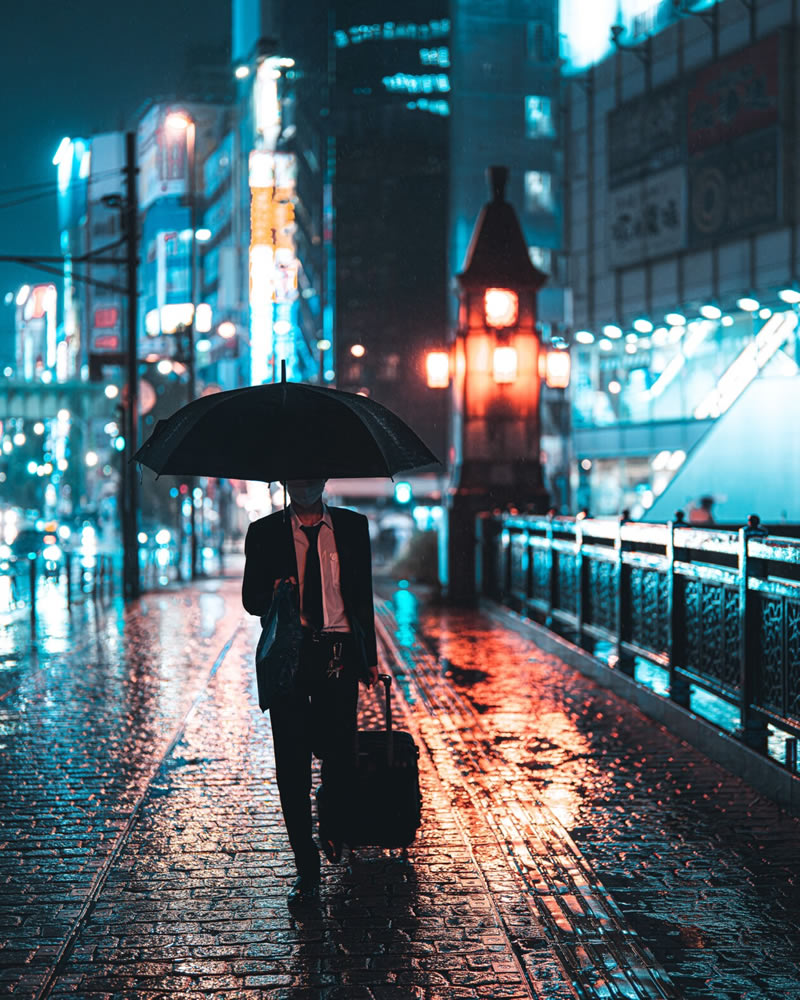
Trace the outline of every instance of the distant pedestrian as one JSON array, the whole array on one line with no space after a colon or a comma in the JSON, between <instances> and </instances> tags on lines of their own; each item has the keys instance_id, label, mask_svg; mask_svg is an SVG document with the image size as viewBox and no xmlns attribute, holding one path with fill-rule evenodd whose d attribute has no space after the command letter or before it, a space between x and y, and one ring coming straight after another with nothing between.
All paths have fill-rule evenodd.
<instances>
[{"instance_id":1,"label":"distant pedestrian","mask_svg":"<svg viewBox=\"0 0 800 1000\"><path fill-rule=\"evenodd\" d=\"M715 523L712 511L714 501L713 497L707 495L700 498L699 506L694 506L690 508L689 515L689 523L695 525L712 525Z\"/></svg>"},{"instance_id":2,"label":"distant pedestrian","mask_svg":"<svg viewBox=\"0 0 800 1000\"><path fill-rule=\"evenodd\" d=\"M266 616L279 582L290 581L299 603L302 638L296 688L269 707L274 744L278 787L284 819L298 874L288 898L289 904L310 902L318 897L320 878L319 850L312 837L311 786L311 754L322 760L322 779L328 796L344 814L356 759L358 682L372 686L378 678L372 585L370 544L367 517L347 509L329 507L321 502L325 479L288 481L291 504L288 513L279 511L250 524L245 543L246 560L242 596L244 607L252 615ZM337 828L319 831L323 849L329 861L340 861L343 840Z\"/></svg>"},{"instance_id":3,"label":"distant pedestrian","mask_svg":"<svg viewBox=\"0 0 800 1000\"><path fill-rule=\"evenodd\" d=\"M759 515L754 514L750 514L747 520L747 524L744 529L746 538L764 538L768 536L769 532L761 523Z\"/></svg>"}]
</instances>

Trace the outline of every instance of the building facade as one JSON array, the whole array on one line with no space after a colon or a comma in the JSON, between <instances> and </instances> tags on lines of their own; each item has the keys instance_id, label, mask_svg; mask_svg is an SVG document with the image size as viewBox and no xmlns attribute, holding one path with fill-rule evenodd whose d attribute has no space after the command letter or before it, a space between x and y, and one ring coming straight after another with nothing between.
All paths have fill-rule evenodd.
<instances>
[{"instance_id":1,"label":"building facade","mask_svg":"<svg viewBox=\"0 0 800 1000\"><path fill-rule=\"evenodd\" d=\"M570 275L573 298L573 419L577 503L597 514L617 514L625 508L634 517L668 518L676 508L697 507L703 494L715 495L717 519L739 520L748 514L742 483L754 468L740 461L738 472L717 473L705 449L704 470L695 469L703 440L713 431L721 455L731 412L743 401L756 377L797 377L798 236L795 155L797 77L792 53L798 37L793 4L788 0L746 5L723 0L715 4L651 4L635 17L607 19L609 53L588 64L577 57L584 41L579 22L564 22L568 53L571 28L577 23L573 62L567 59L564 86L569 136L565 164ZM739 454L760 453L757 441L738 440ZM760 511L762 517L779 517L777 511Z\"/></svg>"}]
</instances>

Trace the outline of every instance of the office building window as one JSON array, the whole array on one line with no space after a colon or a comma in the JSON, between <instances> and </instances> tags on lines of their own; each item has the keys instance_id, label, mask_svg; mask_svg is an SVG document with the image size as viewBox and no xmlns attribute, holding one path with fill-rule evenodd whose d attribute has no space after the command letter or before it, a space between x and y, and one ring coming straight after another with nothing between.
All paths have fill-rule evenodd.
<instances>
[{"instance_id":1,"label":"office building window","mask_svg":"<svg viewBox=\"0 0 800 1000\"><path fill-rule=\"evenodd\" d=\"M525 211L529 214L540 214L552 212L553 208L552 176L549 172L533 171L525 171Z\"/></svg>"},{"instance_id":2,"label":"office building window","mask_svg":"<svg viewBox=\"0 0 800 1000\"><path fill-rule=\"evenodd\" d=\"M554 38L552 26L544 21L535 20L527 22L526 47L528 61L536 63L554 61Z\"/></svg>"},{"instance_id":3,"label":"office building window","mask_svg":"<svg viewBox=\"0 0 800 1000\"><path fill-rule=\"evenodd\" d=\"M550 97L536 96L525 96L525 133L527 138L541 138L552 137L554 133L552 114L552 105Z\"/></svg>"},{"instance_id":4,"label":"office building window","mask_svg":"<svg viewBox=\"0 0 800 1000\"><path fill-rule=\"evenodd\" d=\"M550 249L531 245L528 249L529 257L533 265L544 273L548 274L552 274L552 252Z\"/></svg>"}]
</instances>

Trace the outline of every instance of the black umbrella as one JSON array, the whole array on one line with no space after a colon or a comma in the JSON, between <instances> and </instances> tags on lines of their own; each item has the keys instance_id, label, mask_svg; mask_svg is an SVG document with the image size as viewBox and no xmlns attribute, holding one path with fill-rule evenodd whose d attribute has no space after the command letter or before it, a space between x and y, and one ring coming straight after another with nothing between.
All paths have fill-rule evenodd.
<instances>
[{"instance_id":1,"label":"black umbrella","mask_svg":"<svg viewBox=\"0 0 800 1000\"><path fill-rule=\"evenodd\" d=\"M387 477L439 461L408 425L390 410L367 397L325 387L301 383L279 382L219 392L193 400L167 419L160 421L133 458L160 474L243 479L269 482L306 478L363 477Z\"/></svg>"}]
</instances>

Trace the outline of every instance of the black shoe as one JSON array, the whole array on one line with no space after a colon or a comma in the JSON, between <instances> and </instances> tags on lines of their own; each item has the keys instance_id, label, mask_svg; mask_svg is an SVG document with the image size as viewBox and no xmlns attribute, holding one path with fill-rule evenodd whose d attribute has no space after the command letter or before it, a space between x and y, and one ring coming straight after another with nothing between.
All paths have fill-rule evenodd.
<instances>
[{"instance_id":1,"label":"black shoe","mask_svg":"<svg viewBox=\"0 0 800 1000\"><path fill-rule=\"evenodd\" d=\"M332 836L329 834L320 834L321 847L328 861L333 863L337 863L341 861L342 849L342 838Z\"/></svg>"},{"instance_id":2,"label":"black shoe","mask_svg":"<svg viewBox=\"0 0 800 1000\"><path fill-rule=\"evenodd\" d=\"M312 904L319 901L319 895L320 881L319 876L302 875L298 875L287 897L287 903L290 905L305 905Z\"/></svg>"}]
</instances>

